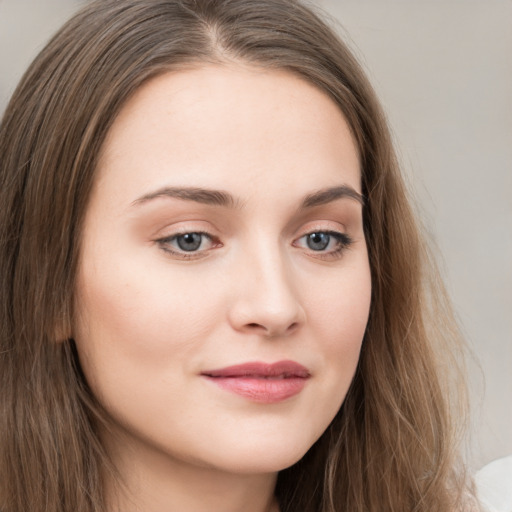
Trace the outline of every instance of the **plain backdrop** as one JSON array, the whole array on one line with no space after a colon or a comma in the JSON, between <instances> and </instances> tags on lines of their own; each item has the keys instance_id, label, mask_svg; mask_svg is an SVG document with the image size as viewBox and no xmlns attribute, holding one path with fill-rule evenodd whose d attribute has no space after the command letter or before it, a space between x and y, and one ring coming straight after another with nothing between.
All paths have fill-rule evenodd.
<instances>
[{"instance_id":1,"label":"plain backdrop","mask_svg":"<svg viewBox=\"0 0 512 512\"><path fill-rule=\"evenodd\" d=\"M475 353L482 371L474 365L471 374L473 417L471 448L468 461L474 469L494 459L512 453L512 92L512 0L317 0L334 18L340 32L358 56L369 75L381 99L390 121L404 168L417 200L417 206L438 250L444 276L468 341ZM22 73L50 36L83 3L77 0L0 0L0 113Z\"/></svg>"}]
</instances>

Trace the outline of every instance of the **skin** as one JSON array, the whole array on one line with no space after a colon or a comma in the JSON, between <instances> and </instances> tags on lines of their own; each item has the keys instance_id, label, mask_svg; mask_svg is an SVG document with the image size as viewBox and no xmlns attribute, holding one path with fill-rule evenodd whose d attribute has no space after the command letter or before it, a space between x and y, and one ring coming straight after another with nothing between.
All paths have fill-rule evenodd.
<instances>
[{"instance_id":1,"label":"skin","mask_svg":"<svg viewBox=\"0 0 512 512\"><path fill-rule=\"evenodd\" d=\"M73 333L86 379L112 421L112 428L102 433L131 497L110 495L111 510L135 511L256 512L275 510L272 496L278 471L298 461L329 425L343 401L356 368L369 311L371 288L367 249L363 232L359 159L351 133L339 109L322 91L289 73L231 65L205 67L165 74L145 84L121 111L105 141L86 218L77 288L77 314ZM253 361L272 362L291 359L307 367L310 375L301 393L276 403L260 403L222 389L200 374L207 370ZM165 195L164 187L189 187L220 190L232 196L232 204L219 205ZM304 198L332 187L345 187L340 197L323 198L320 205L304 207ZM177 235L204 231L198 249L186 252L179 248ZM328 246L311 248L307 234L320 231Z\"/></svg>"}]
</instances>

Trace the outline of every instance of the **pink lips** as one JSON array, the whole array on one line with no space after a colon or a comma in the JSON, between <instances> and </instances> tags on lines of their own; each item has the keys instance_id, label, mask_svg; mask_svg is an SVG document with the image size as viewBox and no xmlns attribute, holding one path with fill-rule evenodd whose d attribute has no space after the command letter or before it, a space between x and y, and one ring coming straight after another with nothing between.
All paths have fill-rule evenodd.
<instances>
[{"instance_id":1,"label":"pink lips","mask_svg":"<svg viewBox=\"0 0 512 512\"><path fill-rule=\"evenodd\" d=\"M220 387L253 401L263 403L274 403L282 401L299 393L303 388L310 374L307 368L293 361L281 361L271 364L256 362L252 362L204 372L200 374Z\"/></svg>"}]
</instances>

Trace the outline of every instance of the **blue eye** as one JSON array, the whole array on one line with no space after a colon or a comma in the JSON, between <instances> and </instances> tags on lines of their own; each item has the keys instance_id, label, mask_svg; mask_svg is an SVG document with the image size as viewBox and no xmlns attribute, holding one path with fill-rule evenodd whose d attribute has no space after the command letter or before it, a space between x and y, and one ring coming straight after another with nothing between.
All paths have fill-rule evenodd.
<instances>
[{"instance_id":1,"label":"blue eye","mask_svg":"<svg viewBox=\"0 0 512 512\"><path fill-rule=\"evenodd\" d=\"M197 251L201 246L203 239L203 234L199 233L188 233L176 236L175 239L177 246L182 250L186 252L190 252Z\"/></svg>"},{"instance_id":2,"label":"blue eye","mask_svg":"<svg viewBox=\"0 0 512 512\"><path fill-rule=\"evenodd\" d=\"M323 251L328 247L331 240L331 235L327 233L323 232L316 233L312 233L306 236L306 243L309 248L314 251Z\"/></svg>"},{"instance_id":3,"label":"blue eye","mask_svg":"<svg viewBox=\"0 0 512 512\"><path fill-rule=\"evenodd\" d=\"M302 236L294 245L326 256L334 256L340 254L345 249L349 247L352 242L351 238L347 234L331 231L316 231Z\"/></svg>"},{"instance_id":4,"label":"blue eye","mask_svg":"<svg viewBox=\"0 0 512 512\"><path fill-rule=\"evenodd\" d=\"M198 256L212 248L215 245L211 236L206 233L198 232L188 232L170 236L157 241L158 243L165 251L177 256L186 257Z\"/></svg>"}]
</instances>

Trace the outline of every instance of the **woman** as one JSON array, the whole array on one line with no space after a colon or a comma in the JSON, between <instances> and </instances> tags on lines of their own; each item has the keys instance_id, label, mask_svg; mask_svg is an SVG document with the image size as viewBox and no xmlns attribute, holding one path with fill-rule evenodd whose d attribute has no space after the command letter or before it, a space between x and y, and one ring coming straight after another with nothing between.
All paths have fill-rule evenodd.
<instances>
[{"instance_id":1,"label":"woman","mask_svg":"<svg viewBox=\"0 0 512 512\"><path fill-rule=\"evenodd\" d=\"M392 149L389 133L374 93L352 55L314 11L290 0L122 0L93 2L63 27L30 67L7 108L0 131L2 213L0 223L2 292L0 508L5 511L243 510L248 511L467 511L465 479L457 464L457 427L449 403L458 353L457 331L444 293L419 236Z\"/></svg>"}]
</instances>

